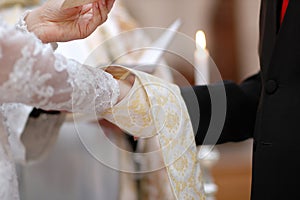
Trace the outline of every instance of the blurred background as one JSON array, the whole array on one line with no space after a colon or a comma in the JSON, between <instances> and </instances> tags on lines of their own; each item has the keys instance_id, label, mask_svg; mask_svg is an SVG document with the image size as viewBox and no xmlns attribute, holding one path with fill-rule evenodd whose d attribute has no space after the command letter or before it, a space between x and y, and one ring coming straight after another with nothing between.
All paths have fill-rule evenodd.
<instances>
[{"instance_id":1,"label":"blurred background","mask_svg":"<svg viewBox=\"0 0 300 200\"><path fill-rule=\"evenodd\" d=\"M123 0L124 4L134 19L136 19L141 27L160 27L167 28L175 19L180 18L183 23L179 31L194 39L197 30L201 29L206 33L207 45L210 55L219 69L223 79L230 79L235 81L239 81L258 70L259 65L257 53L258 35L259 0L193 0L188 0L184 2L177 0L163 0L165 1L154 0L150 1L146 0L135 1L131 0ZM179 44L174 41L174 45L183 50L193 52L194 48ZM168 60L171 66L186 69L176 60ZM193 70L181 70L192 82Z\"/></svg>"},{"instance_id":2,"label":"blurred background","mask_svg":"<svg viewBox=\"0 0 300 200\"><path fill-rule=\"evenodd\" d=\"M188 0L184 1L176 0L120 0L123 9L114 9L115 14L119 25L119 32L141 27L157 27L166 28L177 19L181 19L182 24L179 31L194 40L197 30L203 30L206 35L207 51L217 67L223 79L239 82L248 76L258 71L259 65L257 49L258 43L258 32L259 0ZM104 167L91 167L97 164L83 148L74 133L73 126L66 122L61 131L58 141L43 160L35 164L19 167L20 184L23 200L47 199L33 193L42 193L52 199L73 199L77 198L90 200L102 194L101 199L120 199L116 191L121 190L122 186L116 186L120 177L116 178L114 182L104 181L120 175L115 172ZM245 200L250 198L251 172L251 162L252 140L239 143L230 143L218 146L215 150L216 156L213 163L208 169L215 187L212 199L223 200ZM178 73L171 73L167 80L174 82L179 85L185 85L175 76L183 75L191 85L195 84L195 76L193 63L188 63L185 59L166 53L163 60ZM90 41L76 41L65 46L61 45L58 51L67 56L72 57L80 61L84 61L94 47L106 39L101 31L102 36L96 39L92 36L93 46ZM37 0L4 0L5 4L0 5L0 15L13 24L23 10L41 3ZM73 177L76 172L71 170L79 165L77 170L81 173L79 180L87 179L96 188L102 188L95 192L85 183L89 197L80 192L80 198L76 194L81 191L72 188L62 195L58 192L65 191L72 183L79 181ZM173 40L171 46L175 49L188 55L190 60L194 60L195 46L187 45L180 40ZM217 72L209 69L208 81L213 82L218 80ZM65 169L54 177L46 167L57 170ZM80 125L84 130L93 129L89 124ZM60 180L68 174L75 179ZM108 22L108 26L115 26L113 20ZM115 195L103 195L105 192L110 193ZM114 153L106 152L110 156L114 156ZM53 185L45 184L48 180ZM95 181L95 177L98 177L99 181ZM73 146L70 149L67 145ZM53 163L60 163L61 166ZM44 177L44 173L49 175ZM77 186L82 189L82 185ZM107 27L106 31L111 29ZM60 181L59 185L56 181Z\"/></svg>"}]
</instances>

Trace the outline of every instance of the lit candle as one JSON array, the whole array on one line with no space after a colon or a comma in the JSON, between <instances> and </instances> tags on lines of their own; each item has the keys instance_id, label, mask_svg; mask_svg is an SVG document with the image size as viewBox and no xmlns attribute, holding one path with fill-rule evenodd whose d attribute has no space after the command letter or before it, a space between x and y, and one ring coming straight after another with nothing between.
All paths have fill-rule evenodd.
<instances>
[{"instance_id":1,"label":"lit candle","mask_svg":"<svg viewBox=\"0 0 300 200\"><path fill-rule=\"evenodd\" d=\"M206 40L205 35L203 31L198 31L196 34L196 49L194 55L194 65L195 69L194 71L195 85L201 85L208 84L209 80L209 53L206 47Z\"/></svg>"}]
</instances>

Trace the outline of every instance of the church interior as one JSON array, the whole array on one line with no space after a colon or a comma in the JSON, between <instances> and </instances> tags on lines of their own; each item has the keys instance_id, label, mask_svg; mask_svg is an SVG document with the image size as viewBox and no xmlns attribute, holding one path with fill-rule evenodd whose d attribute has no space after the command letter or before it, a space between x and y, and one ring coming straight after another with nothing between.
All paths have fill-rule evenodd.
<instances>
[{"instance_id":1,"label":"church interior","mask_svg":"<svg viewBox=\"0 0 300 200\"><path fill-rule=\"evenodd\" d=\"M258 34L259 0L244 1L238 0L191 0L187 1L171 0L141 0L137 1L129 0L117 0L106 22L87 38L64 43L58 43L56 51L67 57L92 65L106 65L114 61L118 64L129 66L142 65L150 65L152 74L183 87L199 84L209 84L224 80L231 80L239 83L245 78L259 70L258 45ZM108 137L112 144L122 149L132 151L137 150L138 142L130 138L120 130L103 121L91 122L80 116L75 119L77 124L74 128L74 116L67 114L66 120L59 131L59 135L52 147L38 160L24 164L17 164L20 193L20 199L25 200L36 200L41 199L48 200L94 200L98 199L117 200L132 200L145 199L141 193L144 183L140 183L140 175L120 172L113 167L105 165L101 159L99 160L91 155L89 150L82 142L81 136L76 132L89 133L89 140L95 151L102 152L117 163L124 165L134 165L139 162L138 158L132 158L115 151L109 151L108 144L103 144L103 137ZM245 200L250 198L251 175L252 139L237 143L229 143L207 147L209 153L200 160L202 167L204 179L204 188L207 195L207 200ZM13 25L25 10L42 4L44 0L1 0L0 7L0 16ZM167 47L157 58L153 58L153 62L147 64L148 57L141 59L145 54L144 50L130 52L129 49L152 44L177 20L176 35L163 40L168 42ZM199 44L196 35L199 30L204 32L206 46L200 46L205 49L205 59L197 50ZM99 136L97 129L99 123L103 125L104 135ZM143 147L150 149L153 142L149 141Z\"/></svg>"}]
</instances>

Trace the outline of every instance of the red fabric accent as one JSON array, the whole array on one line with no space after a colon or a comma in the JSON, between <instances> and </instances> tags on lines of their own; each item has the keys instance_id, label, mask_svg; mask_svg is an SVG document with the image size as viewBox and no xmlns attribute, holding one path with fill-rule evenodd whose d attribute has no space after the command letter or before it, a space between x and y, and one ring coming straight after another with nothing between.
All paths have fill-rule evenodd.
<instances>
[{"instance_id":1,"label":"red fabric accent","mask_svg":"<svg viewBox=\"0 0 300 200\"><path fill-rule=\"evenodd\" d=\"M281 12L280 18L280 22L281 24L283 20L288 6L289 2L289 0L283 0Z\"/></svg>"}]
</instances>

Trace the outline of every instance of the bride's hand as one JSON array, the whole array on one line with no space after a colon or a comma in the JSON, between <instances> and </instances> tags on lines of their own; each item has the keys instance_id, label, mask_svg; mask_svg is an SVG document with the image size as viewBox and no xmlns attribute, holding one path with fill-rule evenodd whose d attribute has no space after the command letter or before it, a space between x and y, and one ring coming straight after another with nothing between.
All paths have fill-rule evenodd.
<instances>
[{"instance_id":1,"label":"bride's hand","mask_svg":"<svg viewBox=\"0 0 300 200\"><path fill-rule=\"evenodd\" d=\"M134 82L135 76L133 75L129 75L126 79L122 80L118 80L119 85L120 89L120 94L118 100L118 102L117 103L121 101L129 92L131 89Z\"/></svg>"},{"instance_id":2,"label":"bride's hand","mask_svg":"<svg viewBox=\"0 0 300 200\"><path fill-rule=\"evenodd\" d=\"M25 20L26 21L28 30L35 33L39 39L45 43L54 42L63 42L77 39L81 39L86 37L90 35L98 26L104 23L107 19L108 14L113 6L115 0L97 0L96 2L85 5L72 8L64 9L61 8L62 0L49 0L42 5L42 6L35 9L29 13Z\"/></svg>"}]
</instances>

